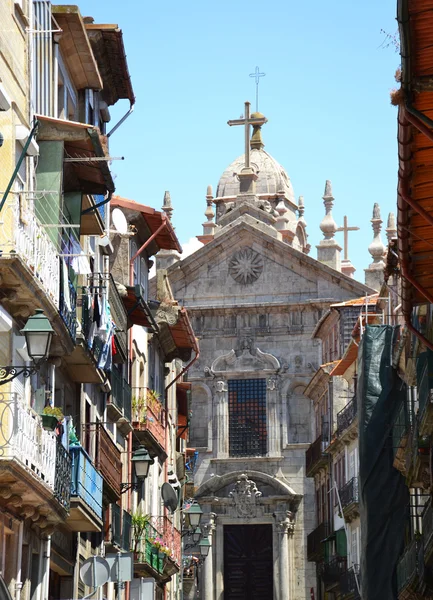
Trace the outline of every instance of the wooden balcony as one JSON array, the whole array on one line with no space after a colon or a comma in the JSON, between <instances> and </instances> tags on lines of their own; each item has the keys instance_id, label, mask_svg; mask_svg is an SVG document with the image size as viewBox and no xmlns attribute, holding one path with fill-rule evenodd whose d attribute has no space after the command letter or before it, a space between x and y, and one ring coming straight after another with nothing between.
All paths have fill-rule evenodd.
<instances>
[{"instance_id":1,"label":"wooden balcony","mask_svg":"<svg viewBox=\"0 0 433 600\"><path fill-rule=\"evenodd\" d=\"M329 523L323 522L314 530L307 537L307 560L313 562L317 562L323 560L325 551L325 547L324 540L328 537L330 532L330 528Z\"/></svg>"},{"instance_id":2,"label":"wooden balcony","mask_svg":"<svg viewBox=\"0 0 433 600\"><path fill-rule=\"evenodd\" d=\"M121 490L122 467L121 458L121 452L118 448L110 435L101 423L96 423L83 425L83 433L91 442L94 437L95 453L95 467L100 473L104 480L104 490L109 498L114 501L120 498Z\"/></svg>"},{"instance_id":3,"label":"wooden balcony","mask_svg":"<svg viewBox=\"0 0 433 600\"><path fill-rule=\"evenodd\" d=\"M306 477L312 477L322 468L326 467L328 464L328 456L324 452L325 447L327 446L327 442L323 438L321 434L310 446L306 452Z\"/></svg>"},{"instance_id":4,"label":"wooden balcony","mask_svg":"<svg viewBox=\"0 0 433 600\"><path fill-rule=\"evenodd\" d=\"M152 392L146 388L133 388L133 393L132 424L135 431L135 435L141 443L145 445L151 456L157 456L163 461L167 459L166 442L167 412L160 401L153 397Z\"/></svg>"},{"instance_id":5,"label":"wooden balcony","mask_svg":"<svg viewBox=\"0 0 433 600\"><path fill-rule=\"evenodd\" d=\"M66 525L72 531L90 532L95 531L101 531L102 527L102 508L103 478L94 466L89 456L81 446L70 447L70 452L72 464L71 503L69 516Z\"/></svg>"},{"instance_id":6,"label":"wooden balcony","mask_svg":"<svg viewBox=\"0 0 433 600\"><path fill-rule=\"evenodd\" d=\"M63 447L53 432L46 431L42 426L41 419L16 393L2 393L0 397L0 504L4 503L14 507L20 507L21 513L30 518L41 528L52 527L66 518L69 508L69 486L71 478L71 465Z\"/></svg>"}]
</instances>

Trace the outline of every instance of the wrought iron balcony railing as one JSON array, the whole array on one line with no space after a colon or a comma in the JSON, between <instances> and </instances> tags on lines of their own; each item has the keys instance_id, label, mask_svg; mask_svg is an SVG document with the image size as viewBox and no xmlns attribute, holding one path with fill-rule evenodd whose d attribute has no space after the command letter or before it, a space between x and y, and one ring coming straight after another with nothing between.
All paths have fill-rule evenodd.
<instances>
[{"instance_id":1,"label":"wrought iron balcony railing","mask_svg":"<svg viewBox=\"0 0 433 600\"><path fill-rule=\"evenodd\" d=\"M181 564L181 533L165 515L160 517L150 517L150 521L146 525L143 537L137 538L136 533L132 527L133 540L131 545L136 557L136 561L148 563L154 569L162 573L165 564L155 557L155 550L154 541L156 540L169 551L165 556L179 569Z\"/></svg>"},{"instance_id":2,"label":"wrought iron balcony railing","mask_svg":"<svg viewBox=\"0 0 433 600\"><path fill-rule=\"evenodd\" d=\"M72 461L72 469L71 496L81 498L100 520L102 518L102 494L103 482L102 477L93 465L89 456L81 446L70 447L70 453Z\"/></svg>"},{"instance_id":3,"label":"wrought iron balcony railing","mask_svg":"<svg viewBox=\"0 0 433 600\"><path fill-rule=\"evenodd\" d=\"M148 432L156 442L159 447L165 452L166 446L166 436L167 414L165 409L160 401L154 397L154 393L146 388L133 388L133 399L132 418L134 427L142 431Z\"/></svg>"},{"instance_id":4,"label":"wrought iron balcony railing","mask_svg":"<svg viewBox=\"0 0 433 600\"><path fill-rule=\"evenodd\" d=\"M54 495L60 504L64 507L66 511L69 511L70 504L71 482L71 459L67 451L64 447L59 438L56 438L56 461L55 470Z\"/></svg>"},{"instance_id":5,"label":"wrought iron balcony railing","mask_svg":"<svg viewBox=\"0 0 433 600\"><path fill-rule=\"evenodd\" d=\"M117 343L120 351L125 359L128 357L128 336L127 313L118 291L114 279L110 273L109 282L109 293L108 297L111 311L112 318L116 326L115 333Z\"/></svg>"},{"instance_id":6,"label":"wrought iron balcony railing","mask_svg":"<svg viewBox=\"0 0 433 600\"><path fill-rule=\"evenodd\" d=\"M77 291L70 280L64 281L63 269L60 270L60 285L59 308L60 315L73 341L76 342L77 320L77 312L76 308L77 302Z\"/></svg>"},{"instance_id":7,"label":"wrought iron balcony railing","mask_svg":"<svg viewBox=\"0 0 433 600\"><path fill-rule=\"evenodd\" d=\"M121 453L107 431L101 423L83 424L83 434L91 440L95 435L95 468L97 469L116 495L120 497L122 472Z\"/></svg>"},{"instance_id":8,"label":"wrought iron balcony railing","mask_svg":"<svg viewBox=\"0 0 433 600\"><path fill-rule=\"evenodd\" d=\"M353 503L359 503L358 482L358 478L354 477L349 481L339 490L339 494L341 503L343 510L348 506Z\"/></svg>"},{"instance_id":9,"label":"wrought iron balcony railing","mask_svg":"<svg viewBox=\"0 0 433 600\"><path fill-rule=\"evenodd\" d=\"M59 258L55 245L43 226L39 222L33 211L28 208L23 215L23 209L17 194L11 194L2 212L2 223L0 239L0 248L2 252L2 257L18 255L32 272L34 277L38 280L53 303L58 307L60 286Z\"/></svg>"},{"instance_id":10,"label":"wrought iron balcony railing","mask_svg":"<svg viewBox=\"0 0 433 600\"><path fill-rule=\"evenodd\" d=\"M424 548L422 536L421 539L413 539L406 548L397 565L397 583L399 595L406 588L416 589L418 583L422 581L424 576Z\"/></svg>"},{"instance_id":11,"label":"wrought iron balcony railing","mask_svg":"<svg viewBox=\"0 0 433 600\"><path fill-rule=\"evenodd\" d=\"M350 596L354 600L360 600L360 595L359 591L361 584L361 576L360 572L359 565L355 565L344 571L340 576L340 591L342 597Z\"/></svg>"},{"instance_id":12,"label":"wrought iron balcony railing","mask_svg":"<svg viewBox=\"0 0 433 600\"><path fill-rule=\"evenodd\" d=\"M119 373L116 368L113 368L110 373L111 379L111 401L129 422L131 420L132 416L131 412L132 392L131 386L126 381Z\"/></svg>"},{"instance_id":13,"label":"wrought iron balcony railing","mask_svg":"<svg viewBox=\"0 0 433 600\"><path fill-rule=\"evenodd\" d=\"M422 515L422 530L425 550L431 544L433 537L433 512L432 501L431 496L428 501L424 507Z\"/></svg>"},{"instance_id":14,"label":"wrought iron balcony railing","mask_svg":"<svg viewBox=\"0 0 433 600\"><path fill-rule=\"evenodd\" d=\"M346 429L350 426L357 416L357 399L355 395L342 410L337 413L337 436L341 435Z\"/></svg>"},{"instance_id":15,"label":"wrought iron balcony railing","mask_svg":"<svg viewBox=\"0 0 433 600\"><path fill-rule=\"evenodd\" d=\"M320 435L310 446L306 452L306 473L307 477L312 476L316 470L327 463L327 457L324 453L324 450L327 444L322 435Z\"/></svg>"},{"instance_id":16,"label":"wrought iron balcony railing","mask_svg":"<svg viewBox=\"0 0 433 600\"><path fill-rule=\"evenodd\" d=\"M330 531L329 522L323 522L314 530L307 537L307 560L313 562L322 560L324 556L325 546L323 542L328 536Z\"/></svg>"},{"instance_id":17,"label":"wrought iron balcony railing","mask_svg":"<svg viewBox=\"0 0 433 600\"><path fill-rule=\"evenodd\" d=\"M17 393L1 393L0 398L0 460L16 460L26 469L30 470L54 492L56 463L56 436L42 427L41 419L23 400Z\"/></svg>"},{"instance_id":18,"label":"wrought iron balcony railing","mask_svg":"<svg viewBox=\"0 0 433 600\"><path fill-rule=\"evenodd\" d=\"M321 575L322 579L326 586L330 586L339 583L341 575L347 570L347 561L346 557L340 557L336 556L329 561L322 564L321 569Z\"/></svg>"}]
</instances>

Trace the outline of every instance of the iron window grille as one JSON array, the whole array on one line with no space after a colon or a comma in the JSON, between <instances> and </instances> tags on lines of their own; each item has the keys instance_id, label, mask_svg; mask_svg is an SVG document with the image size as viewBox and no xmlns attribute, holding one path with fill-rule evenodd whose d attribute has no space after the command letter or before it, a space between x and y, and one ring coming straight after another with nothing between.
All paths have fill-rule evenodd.
<instances>
[{"instance_id":1,"label":"iron window grille","mask_svg":"<svg viewBox=\"0 0 433 600\"><path fill-rule=\"evenodd\" d=\"M267 452L267 431L266 408L266 379L247 379L243 380L228 380L229 413L229 450L230 456L264 456Z\"/></svg>"}]
</instances>

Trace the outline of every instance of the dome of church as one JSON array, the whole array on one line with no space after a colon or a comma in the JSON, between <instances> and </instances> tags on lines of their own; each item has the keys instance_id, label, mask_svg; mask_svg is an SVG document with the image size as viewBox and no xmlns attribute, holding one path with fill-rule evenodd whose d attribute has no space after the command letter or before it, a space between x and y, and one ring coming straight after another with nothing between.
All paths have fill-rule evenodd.
<instances>
[{"instance_id":1,"label":"dome of church","mask_svg":"<svg viewBox=\"0 0 433 600\"><path fill-rule=\"evenodd\" d=\"M251 164L256 170L258 177L256 184L256 192L257 196L264 195L268 197L276 196L282 192L288 200L296 204L293 188L289 176L283 167L269 154L261 148L251 148L250 160ZM245 163L245 155L243 154L230 164L220 178L217 189L216 197L232 197L240 194L240 185L237 175L242 169Z\"/></svg>"}]
</instances>

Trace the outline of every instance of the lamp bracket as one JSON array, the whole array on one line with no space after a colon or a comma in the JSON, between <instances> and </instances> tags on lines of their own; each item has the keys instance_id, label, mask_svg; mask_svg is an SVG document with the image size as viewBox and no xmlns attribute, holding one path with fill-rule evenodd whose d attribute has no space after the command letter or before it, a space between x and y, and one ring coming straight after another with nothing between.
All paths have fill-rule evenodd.
<instances>
[{"instance_id":1,"label":"lamp bracket","mask_svg":"<svg viewBox=\"0 0 433 600\"><path fill-rule=\"evenodd\" d=\"M8 383L17 377L21 375L26 378L28 378L39 370L39 365L31 366L32 367L24 366L14 366L0 366L0 385L4 385Z\"/></svg>"},{"instance_id":2,"label":"lamp bracket","mask_svg":"<svg viewBox=\"0 0 433 600\"><path fill-rule=\"evenodd\" d=\"M142 486L142 482L134 482L130 483L124 482L126 483L121 483L121 494L125 493L126 492L131 489L134 491L138 491L141 487Z\"/></svg>"}]
</instances>

